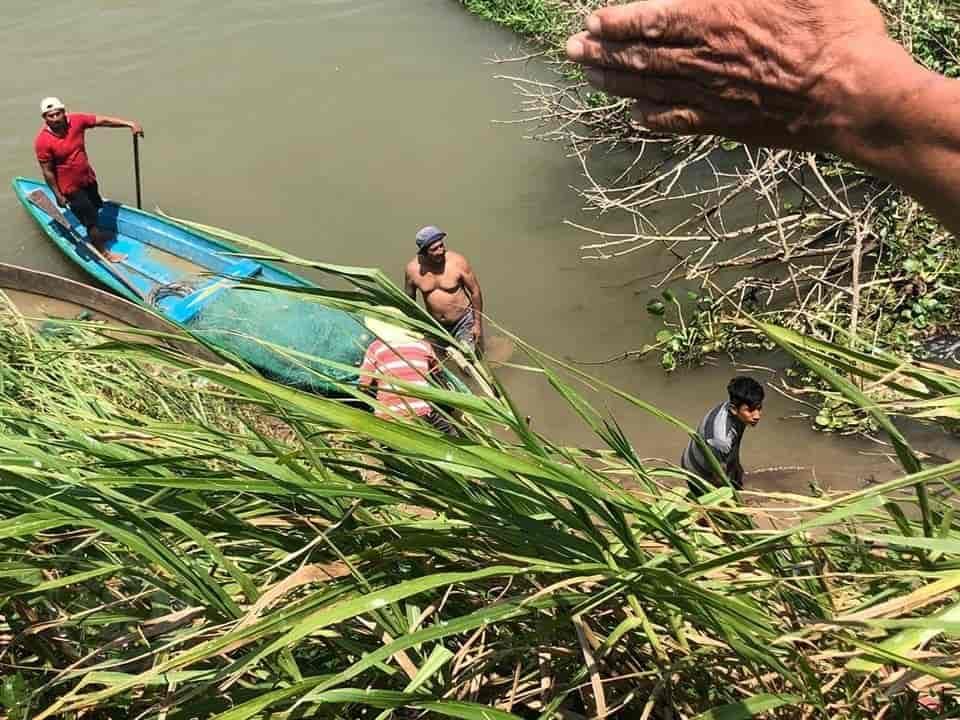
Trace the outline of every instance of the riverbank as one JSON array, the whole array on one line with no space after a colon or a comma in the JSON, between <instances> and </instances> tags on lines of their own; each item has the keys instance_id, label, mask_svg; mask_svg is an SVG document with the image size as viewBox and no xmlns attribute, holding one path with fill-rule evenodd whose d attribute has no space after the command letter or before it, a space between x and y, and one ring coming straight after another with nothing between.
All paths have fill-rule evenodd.
<instances>
[{"instance_id":1,"label":"riverbank","mask_svg":"<svg viewBox=\"0 0 960 720\"><path fill-rule=\"evenodd\" d=\"M485 19L503 26L529 39L536 41L554 53L559 53L571 31L582 26L582 15L585 9L601 6L599 2L586 3L563 0L460 0L467 10Z\"/></svg>"},{"instance_id":2,"label":"riverbank","mask_svg":"<svg viewBox=\"0 0 960 720\"><path fill-rule=\"evenodd\" d=\"M665 370L702 365L713 357L766 346L763 339L744 330L746 316L759 317L817 337L909 357L937 359L938 346L950 347L960 331L960 295L956 288L954 268L960 265L960 246L908 195L837 158L747 148L721 139L666 139L629 124L624 117L628 104L591 91L575 75L570 80L557 79L558 90L540 93L544 98L531 120L539 135L566 144L565 151L582 159L586 177L569 202L586 206L606 218L619 217L639 228L634 232L609 234L587 224L580 251L585 260L615 268L633 255L667 247L678 259L670 268L637 279L636 287L647 287L648 310L663 326L641 346L622 348L632 358L656 354ZM892 33L924 65L950 76L960 75L960 19L940 0L914 0L906 3L883 3ZM567 0L462 0L467 10L520 33L550 56L561 57L568 34L581 28L587 11L604 3ZM842 398L837 398L806 372L793 376L793 392L819 406L813 418L817 429L843 433L876 430L871 421ZM659 227L656 217L666 212L669 220ZM528 112L532 101L526 94L522 99Z\"/></svg>"}]
</instances>

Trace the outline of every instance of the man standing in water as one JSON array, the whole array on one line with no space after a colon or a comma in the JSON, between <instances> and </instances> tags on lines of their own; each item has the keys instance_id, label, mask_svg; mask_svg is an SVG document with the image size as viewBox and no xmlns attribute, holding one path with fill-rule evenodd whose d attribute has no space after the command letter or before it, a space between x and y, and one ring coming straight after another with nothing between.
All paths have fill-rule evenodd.
<instances>
[{"instance_id":1,"label":"man standing in water","mask_svg":"<svg viewBox=\"0 0 960 720\"><path fill-rule=\"evenodd\" d=\"M41 103L41 112L44 124L35 138L35 153L45 180L55 196L58 205L70 208L87 230L87 235L93 244L109 261L116 262L123 259L120 255L107 251L105 245L111 236L97 227L98 213L103 204L98 188L97 178L88 158L85 147L85 130L95 127L127 127L136 135L143 135L142 127L136 122L113 117L78 113L67 114L63 102L55 97L47 97Z\"/></svg>"},{"instance_id":2,"label":"man standing in water","mask_svg":"<svg viewBox=\"0 0 960 720\"><path fill-rule=\"evenodd\" d=\"M744 473L740 460L740 445L747 426L755 427L760 421L765 390L755 379L739 375L730 381L727 388L729 398L708 412L697 428L697 433L706 443L721 465L734 488L742 490ZM697 483L691 479L688 484L694 496L701 497L713 487L724 486L724 481L714 473L708 459L699 445L691 438L681 459L681 466L689 472L703 479L704 483Z\"/></svg>"},{"instance_id":3,"label":"man standing in water","mask_svg":"<svg viewBox=\"0 0 960 720\"><path fill-rule=\"evenodd\" d=\"M426 226L416 233L417 256L407 264L405 271L405 288L411 299L416 300L418 290L422 293L427 311L459 341L464 343L479 355L483 350L482 312L483 308L482 293L476 277L467 260L458 253L446 250L444 240L447 234L435 226Z\"/></svg>"}]
</instances>

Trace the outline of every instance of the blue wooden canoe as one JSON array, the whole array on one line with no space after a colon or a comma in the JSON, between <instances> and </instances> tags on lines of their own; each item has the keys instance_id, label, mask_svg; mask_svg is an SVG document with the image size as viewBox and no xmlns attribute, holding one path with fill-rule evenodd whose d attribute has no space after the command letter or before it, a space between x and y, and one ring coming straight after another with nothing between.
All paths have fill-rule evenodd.
<instances>
[{"instance_id":1,"label":"blue wooden canoe","mask_svg":"<svg viewBox=\"0 0 960 720\"><path fill-rule=\"evenodd\" d=\"M68 232L26 198L38 188L53 199L52 193L43 181L19 177L12 180L15 192L26 209L65 255L104 285L135 303L145 304L215 346L228 351L273 379L316 392L335 393L334 382L353 381L365 350L373 338L358 317L287 293L238 288L237 283L252 280L297 287L316 287L313 283L271 264L232 256L241 251L222 241L191 230L155 214L108 201L100 212L98 226L116 235L108 249L127 257L113 266L146 298L146 303L110 273L94 255L71 239ZM87 233L70 210L63 213L77 234L84 237Z\"/></svg>"}]
</instances>

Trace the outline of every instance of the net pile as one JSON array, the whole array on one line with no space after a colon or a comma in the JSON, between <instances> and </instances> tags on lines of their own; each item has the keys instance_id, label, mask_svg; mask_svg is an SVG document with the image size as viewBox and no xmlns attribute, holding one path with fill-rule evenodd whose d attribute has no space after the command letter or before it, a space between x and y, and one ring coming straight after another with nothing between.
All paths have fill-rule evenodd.
<instances>
[{"instance_id":1,"label":"net pile","mask_svg":"<svg viewBox=\"0 0 960 720\"><path fill-rule=\"evenodd\" d=\"M327 394L336 393L335 382L355 382L358 376L356 371L330 366L324 359L356 369L361 364L365 350L372 338L362 323L349 314L286 293L230 287L214 293L195 317L186 324L188 329L211 344L237 356L271 379L309 391Z\"/></svg>"}]
</instances>

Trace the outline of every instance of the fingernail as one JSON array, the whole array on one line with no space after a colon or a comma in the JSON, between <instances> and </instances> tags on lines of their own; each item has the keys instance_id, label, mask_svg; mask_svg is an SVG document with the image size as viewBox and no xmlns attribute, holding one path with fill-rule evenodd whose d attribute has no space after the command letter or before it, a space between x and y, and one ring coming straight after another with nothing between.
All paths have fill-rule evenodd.
<instances>
[{"instance_id":1,"label":"fingernail","mask_svg":"<svg viewBox=\"0 0 960 720\"><path fill-rule=\"evenodd\" d=\"M585 71L585 77L590 84L599 89L603 89L604 85L604 75L603 71L593 68L587 68Z\"/></svg>"},{"instance_id":2,"label":"fingernail","mask_svg":"<svg viewBox=\"0 0 960 720\"><path fill-rule=\"evenodd\" d=\"M566 48L566 53L569 59L574 60L578 60L583 57L584 54L583 45L580 39L576 37L572 37L567 41Z\"/></svg>"},{"instance_id":3,"label":"fingernail","mask_svg":"<svg viewBox=\"0 0 960 720\"><path fill-rule=\"evenodd\" d=\"M593 35L600 35L602 32L602 25L599 16L594 13L587 18L585 25L588 32Z\"/></svg>"}]
</instances>

